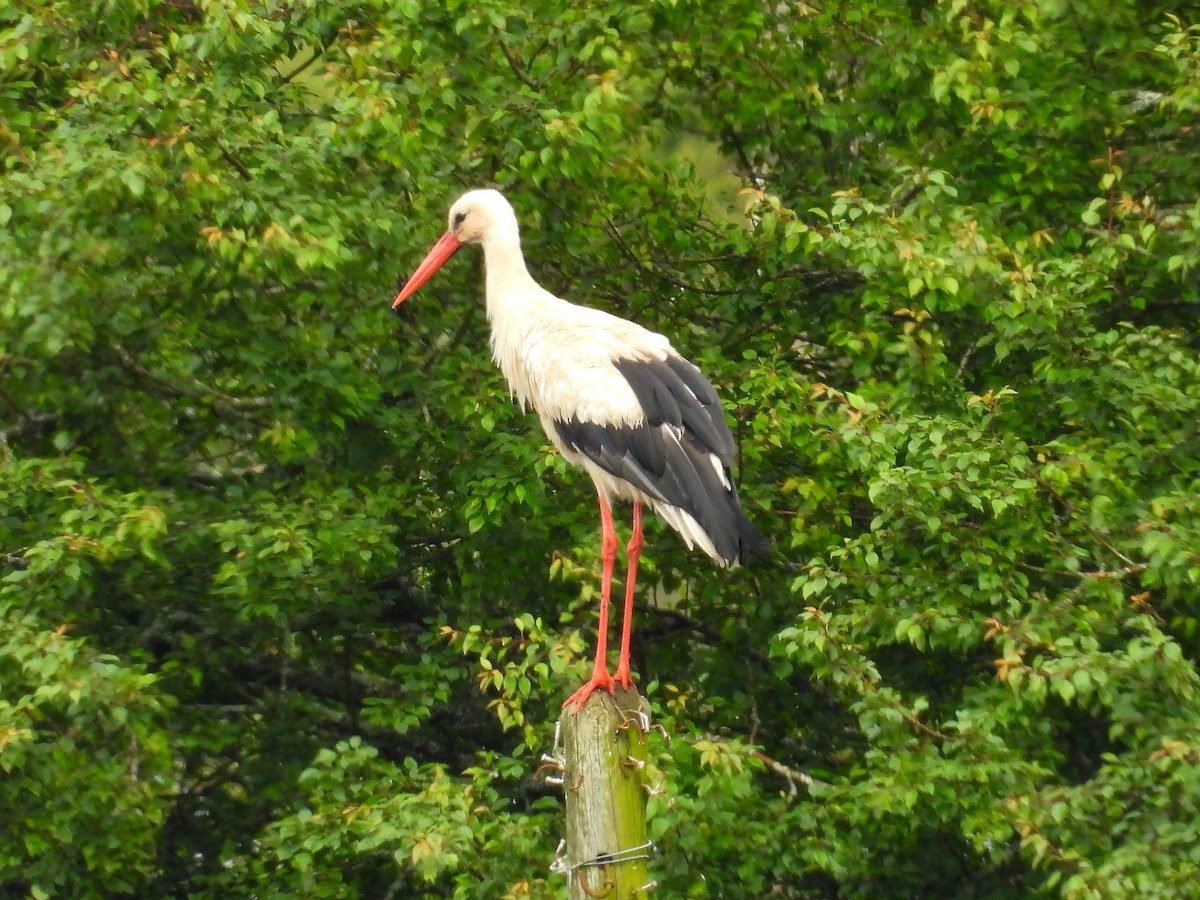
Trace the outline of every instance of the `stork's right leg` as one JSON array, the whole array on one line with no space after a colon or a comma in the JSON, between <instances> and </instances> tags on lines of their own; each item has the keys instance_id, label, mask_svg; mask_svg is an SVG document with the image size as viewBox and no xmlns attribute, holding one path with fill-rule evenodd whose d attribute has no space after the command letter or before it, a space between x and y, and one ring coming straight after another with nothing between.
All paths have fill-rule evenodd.
<instances>
[{"instance_id":1,"label":"stork's right leg","mask_svg":"<svg viewBox=\"0 0 1200 900\"><path fill-rule=\"evenodd\" d=\"M572 712L577 714L591 694L598 688L613 692L613 682L607 671L606 661L608 622L612 578L617 546L617 540L610 506L603 494L599 494L599 503L602 527L602 538L601 557L603 566L597 644L593 671L590 679L564 702L563 708L572 707Z\"/></svg>"},{"instance_id":2,"label":"stork's right leg","mask_svg":"<svg viewBox=\"0 0 1200 900\"><path fill-rule=\"evenodd\" d=\"M634 596L640 554L643 544L641 501L634 500L633 509L633 528L631 537L627 547L628 571L626 580L620 651L618 667L613 676L615 683L627 689L631 687L631 677L629 656Z\"/></svg>"}]
</instances>

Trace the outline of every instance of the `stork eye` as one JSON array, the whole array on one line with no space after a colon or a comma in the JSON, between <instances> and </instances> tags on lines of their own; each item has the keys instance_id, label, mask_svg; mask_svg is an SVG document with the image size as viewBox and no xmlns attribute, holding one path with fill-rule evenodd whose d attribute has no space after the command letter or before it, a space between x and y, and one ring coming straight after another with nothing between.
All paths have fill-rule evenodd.
<instances>
[{"instance_id":1,"label":"stork eye","mask_svg":"<svg viewBox=\"0 0 1200 900\"><path fill-rule=\"evenodd\" d=\"M467 215L465 211L456 214L453 220L453 225L455 229L461 226Z\"/></svg>"}]
</instances>

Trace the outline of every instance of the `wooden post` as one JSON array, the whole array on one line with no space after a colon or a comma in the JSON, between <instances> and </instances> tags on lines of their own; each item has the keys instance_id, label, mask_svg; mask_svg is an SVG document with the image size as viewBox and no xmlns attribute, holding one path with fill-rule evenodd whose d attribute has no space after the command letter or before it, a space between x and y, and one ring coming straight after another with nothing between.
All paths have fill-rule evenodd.
<instances>
[{"instance_id":1,"label":"wooden post","mask_svg":"<svg viewBox=\"0 0 1200 900\"><path fill-rule=\"evenodd\" d=\"M647 756L646 733L649 727L648 706L635 689L617 689L614 695L599 690L591 696L577 715L564 711L561 721L563 781L566 803L567 836L555 867L569 877L569 900L647 900L649 889L654 886L648 874L652 847L647 839L644 767Z\"/></svg>"}]
</instances>

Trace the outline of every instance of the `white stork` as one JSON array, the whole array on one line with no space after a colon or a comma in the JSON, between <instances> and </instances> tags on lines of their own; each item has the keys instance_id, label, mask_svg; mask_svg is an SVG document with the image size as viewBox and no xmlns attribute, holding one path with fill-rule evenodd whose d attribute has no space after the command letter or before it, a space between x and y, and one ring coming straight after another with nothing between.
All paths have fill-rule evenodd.
<instances>
[{"instance_id":1,"label":"white stork","mask_svg":"<svg viewBox=\"0 0 1200 900\"><path fill-rule=\"evenodd\" d=\"M596 654L592 677L563 704L577 711L597 688L630 687L629 645L635 580L642 542L641 505L648 505L679 533L690 549L697 546L720 565L728 567L765 548L765 539L742 513L730 472L735 446L716 392L699 370L675 351L667 338L619 317L564 301L540 287L527 270L520 245L518 222L510 204L498 191L486 189L466 192L450 207L448 227L395 298L393 309L413 294L464 244L482 244L486 268L486 304L493 355L522 409L529 403L538 414L548 437L568 461L586 469L596 485L602 526L602 584ZM611 583L617 543L610 506L615 498L633 501L633 529L627 548L628 569L618 669L609 677L606 652Z\"/></svg>"}]
</instances>

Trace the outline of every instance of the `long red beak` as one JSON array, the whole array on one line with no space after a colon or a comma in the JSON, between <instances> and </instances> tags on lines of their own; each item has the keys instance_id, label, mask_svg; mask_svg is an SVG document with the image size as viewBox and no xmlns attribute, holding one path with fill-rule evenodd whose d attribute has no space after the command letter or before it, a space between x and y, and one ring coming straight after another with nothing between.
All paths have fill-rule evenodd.
<instances>
[{"instance_id":1,"label":"long red beak","mask_svg":"<svg viewBox=\"0 0 1200 900\"><path fill-rule=\"evenodd\" d=\"M437 242L428 253L417 269L397 295L392 305L393 310L414 293L456 252L464 245L452 231L447 231Z\"/></svg>"}]
</instances>

